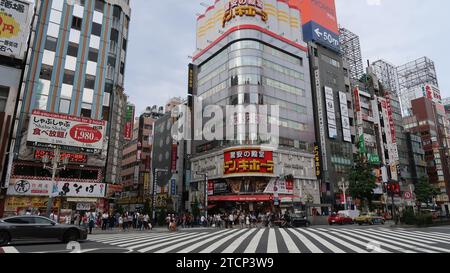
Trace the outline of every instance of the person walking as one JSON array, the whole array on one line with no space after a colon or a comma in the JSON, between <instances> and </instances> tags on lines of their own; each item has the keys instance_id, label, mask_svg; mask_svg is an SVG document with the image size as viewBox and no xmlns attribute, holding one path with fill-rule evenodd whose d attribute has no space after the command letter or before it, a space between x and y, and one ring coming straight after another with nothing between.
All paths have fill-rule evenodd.
<instances>
[{"instance_id":1,"label":"person walking","mask_svg":"<svg viewBox=\"0 0 450 273\"><path fill-rule=\"evenodd\" d=\"M234 217L233 213L230 213L228 220L229 224L229 228L233 228Z\"/></svg>"},{"instance_id":2,"label":"person walking","mask_svg":"<svg viewBox=\"0 0 450 273\"><path fill-rule=\"evenodd\" d=\"M107 229L109 216L107 212L104 212L102 215L102 221L101 226L102 224L102 230L106 230Z\"/></svg>"},{"instance_id":3,"label":"person walking","mask_svg":"<svg viewBox=\"0 0 450 273\"><path fill-rule=\"evenodd\" d=\"M91 212L89 215L88 219L89 223L88 226L89 224L89 234L92 234L92 231L95 226L96 216L94 212Z\"/></svg>"},{"instance_id":4,"label":"person walking","mask_svg":"<svg viewBox=\"0 0 450 273\"><path fill-rule=\"evenodd\" d=\"M119 229L123 227L123 218L121 214L118 219L119 227Z\"/></svg>"}]
</instances>

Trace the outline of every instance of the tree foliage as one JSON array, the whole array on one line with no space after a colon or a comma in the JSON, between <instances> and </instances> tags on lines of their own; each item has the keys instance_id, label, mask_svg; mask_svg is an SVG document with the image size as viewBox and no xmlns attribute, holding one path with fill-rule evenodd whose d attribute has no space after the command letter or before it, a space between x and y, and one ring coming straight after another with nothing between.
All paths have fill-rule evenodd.
<instances>
[{"instance_id":1,"label":"tree foliage","mask_svg":"<svg viewBox=\"0 0 450 273\"><path fill-rule=\"evenodd\" d=\"M352 169L349 175L349 191L350 195L354 198L360 199L362 201L362 205L364 208L364 201L367 201L367 206L368 204L370 210L372 206L372 202L374 194L374 189L377 188L376 179L373 173L371 166L358 154L355 158L355 164Z\"/></svg>"},{"instance_id":2,"label":"tree foliage","mask_svg":"<svg viewBox=\"0 0 450 273\"><path fill-rule=\"evenodd\" d=\"M415 186L415 191L416 199L418 203L418 205L420 208L422 203L426 203L427 205L432 201L433 197L437 196L440 192L434 187L430 184L427 177L421 177L418 182Z\"/></svg>"}]
</instances>

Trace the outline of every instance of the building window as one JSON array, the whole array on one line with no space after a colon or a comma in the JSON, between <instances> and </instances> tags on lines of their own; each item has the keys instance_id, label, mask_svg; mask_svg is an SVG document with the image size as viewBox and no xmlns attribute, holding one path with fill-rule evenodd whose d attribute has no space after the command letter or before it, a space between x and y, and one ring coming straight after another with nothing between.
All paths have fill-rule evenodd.
<instances>
[{"instance_id":1,"label":"building window","mask_svg":"<svg viewBox=\"0 0 450 273\"><path fill-rule=\"evenodd\" d=\"M82 104L81 115L82 117L86 117L90 118L92 113L92 105L84 103Z\"/></svg>"},{"instance_id":2,"label":"building window","mask_svg":"<svg viewBox=\"0 0 450 273\"><path fill-rule=\"evenodd\" d=\"M89 61L96 62L98 61L98 50L91 48L89 50L88 59Z\"/></svg>"},{"instance_id":3,"label":"building window","mask_svg":"<svg viewBox=\"0 0 450 273\"><path fill-rule=\"evenodd\" d=\"M124 74L125 66L124 62L121 62L120 70L120 74L124 75L122 74Z\"/></svg>"},{"instance_id":4,"label":"building window","mask_svg":"<svg viewBox=\"0 0 450 273\"><path fill-rule=\"evenodd\" d=\"M84 88L93 89L95 88L95 80L96 80L94 76L88 75L86 75L85 84Z\"/></svg>"},{"instance_id":5,"label":"building window","mask_svg":"<svg viewBox=\"0 0 450 273\"><path fill-rule=\"evenodd\" d=\"M48 35L46 41L45 45L45 49L51 51L56 52L57 44L57 39L49 36Z\"/></svg>"},{"instance_id":6,"label":"building window","mask_svg":"<svg viewBox=\"0 0 450 273\"><path fill-rule=\"evenodd\" d=\"M82 25L82 20L84 19L74 16L73 15L72 24L72 28L77 30L81 31Z\"/></svg>"},{"instance_id":7,"label":"building window","mask_svg":"<svg viewBox=\"0 0 450 273\"><path fill-rule=\"evenodd\" d=\"M59 108L59 112L61 113L68 114L70 110L70 106L71 102L70 100L62 99L60 101Z\"/></svg>"},{"instance_id":8,"label":"building window","mask_svg":"<svg viewBox=\"0 0 450 273\"><path fill-rule=\"evenodd\" d=\"M63 78L63 82L64 84L73 85L74 81L74 71L66 70L65 70Z\"/></svg>"},{"instance_id":9,"label":"building window","mask_svg":"<svg viewBox=\"0 0 450 273\"><path fill-rule=\"evenodd\" d=\"M52 71L53 67L46 65L42 65L41 71L40 74L40 79L47 80L49 80L50 82L52 75Z\"/></svg>"},{"instance_id":10,"label":"building window","mask_svg":"<svg viewBox=\"0 0 450 273\"><path fill-rule=\"evenodd\" d=\"M101 0L96 0L95 3L95 10L101 12L103 12L104 6L104 2Z\"/></svg>"},{"instance_id":11,"label":"building window","mask_svg":"<svg viewBox=\"0 0 450 273\"><path fill-rule=\"evenodd\" d=\"M123 39L123 43L122 46L124 51L128 50L127 49L127 41L124 37Z\"/></svg>"},{"instance_id":12,"label":"building window","mask_svg":"<svg viewBox=\"0 0 450 273\"><path fill-rule=\"evenodd\" d=\"M77 57L78 53L78 45L77 45L73 43L69 43L67 51L67 55L75 57Z\"/></svg>"},{"instance_id":13,"label":"building window","mask_svg":"<svg viewBox=\"0 0 450 273\"><path fill-rule=\"evenodd\" d=\"M5 112L6 107L9 94L9 88L7 87L0 86L0 112Z\"/></svg>"},{"instance_id":14,"label":"building window","mask_svg":"<svg viewBox=\"0 0 450 273\"><path fill-rule=\"evenodd\" d=\"M92 34L97 36L101 36L102 27L103 26L97 23L93 22L92 27L91 35Z\"/></svg>"}]
</instances>

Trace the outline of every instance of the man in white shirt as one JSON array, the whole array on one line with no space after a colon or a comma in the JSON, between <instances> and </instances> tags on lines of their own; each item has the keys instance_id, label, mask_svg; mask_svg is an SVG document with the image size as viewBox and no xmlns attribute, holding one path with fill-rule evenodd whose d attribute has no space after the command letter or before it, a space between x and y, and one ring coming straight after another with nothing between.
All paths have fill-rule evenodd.
<instances>
[{"instance_id":1,"label":"man in white shirt","mask_svg":"<svg viewBox=\"0 0 450 273\"><path fill-rule=\"evenodd\" d=\"M102 230L106 230L107 228L108 221L109 215L107 212L104 212L102 215Z\"/></svg>"}]
</instances>

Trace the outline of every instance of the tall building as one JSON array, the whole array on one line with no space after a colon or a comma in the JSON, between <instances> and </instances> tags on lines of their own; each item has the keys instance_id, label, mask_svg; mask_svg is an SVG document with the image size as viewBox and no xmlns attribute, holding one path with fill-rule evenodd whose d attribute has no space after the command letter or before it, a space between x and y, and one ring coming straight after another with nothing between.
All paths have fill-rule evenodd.
<instances>
[{"instance_id":1,"label":"tall building","mask_svg":"<svg viewBox=\"0 0 450 273\"><path fill-rule=\"evenodd\" d=\"M7 167L12 160L14 155L10 147L15 141L15 132L12 131L14 125L17 111L17 98L20 91L21 79L24 71L27 54L28 42L34 9L34 5L28 2L18 1L15 0L8 3L4 2L0 2L0 182L0 219L6 206L8 210L13 210L15 204L9 200L5 205L6 197L6 191L4 183L7 176L9 176Z\"/></svg>"},{"instance_id":2,"label":"tall building","mask_svg":"<svg viewBox=\"0 0 450 273\"><path fill-rule=\"evenodd\" d=\"M449 213L449 197L450 191L449 182L450 180L448 142L448 128L446 128L447 120L445 109L441 104L436 103L431 99L426 97L422 97L411 101L412 115L404 118L404 125L406 130L411 133L420 134L422 140L423 148L425 152L425 160L427 163L427 172L430 183L439 190L440 194L436 199L437 204L441 207L443 212Z\"/></svg>"},{"instance_id":3,"label":"tall building","mask_svg":"<svg viewBox=\"0 0 450 273\"><path fill-rule=\"evenodd\" d=\"M412 115L412 110L411 101L421 97L426 97L438 103L441 103L441 96L439 88L435 66L433 61L426 57L423 57L418 59L397 67L397 71L399 86L399 91L400 101L402 106L403 116L408 116Z\"/></svg>"},{"instance_id":4,"label":"tall building","mask_svg":"<svg viewBox=\"0 0 450 273\"><path fill-rule=\"evenodd\" d=\"M345 205L344 199L338 184L347 179L347 175L353 164L353 143L355 138L354 123L354 115L349 75L350 73L348 63L343 60L341 53L342 45L339 40L339 34L334 1L324 1L320 3L316 1L297 1L303 17L302 21L304 34L304 40L308 43L312 88L316 141L318 153L317 154L320 164L318 168L318 177L321 181L321 202L324 210L337 209L344 209ZM347 200L348 205L352 203Z\"/></svg>"},{"instance_id":5,"label":"tall building","mask_svg":"<svg viewBox=\"0 0 450 273\"><path fill-rule=\"evenodd\" d=\"M123 147L122 168L121 174L122 178L121 184L124 188L121 196L117 203L130 211L144 207L145 202L150 199L150 189L153 176L151 172L153 141L154 130L156 121L164 115L164 107L159 107L155 106L146 108L144 113L139 116L134 123L133 132L131 136L131 140L127 141Z\"/></svg>"},{"instance_id":6,"label":"tall building","mask_svg":"<svg viewBox=\"0 0 450 273\"><path fill-rule=\"evenodd\" d=\"M198 200L204 210L205 195L208 194L208 207L211 211L229 211L237 209L243 211L263 212L268 209L287 208L305 203L320 204L320 187L316 176L313 152L315 137L313 109L307 44L303 42L300 12L298 6L275 0L239 1L218 0L197 19L197 51L194 55L193 64L195 68L190 93L200 99L201 103L193 103L193 115L196 121L203 116L202 107L217 105L221 110L228 106L236 106L234 113L224 113L219 122L226 120L226 125L218 128L226 131L233 130L231 137L226 133L227 139L207 139L203 137L193 143L190 159L192 176L190 196L191 204ZM260 127L263 123L279 126L279 137L273 132L242 132L239 128L250 126ZM261 105L279 106L279 118L270 106L269 117L261 112L256 113L249 111ZM199 130L193 130L193 136L199 136ZM205 174L209 179L206 184ZM280 145L272 145L276 141ZM215 20L220 17L224 20Z\"/></svg>"},{"instance_id":7,"label":"tall building","mask_svg":"<svg viewBox=\"0 0 450 273\"><path fill-rule=\"evenodd\" d=\"M341 48L342 57L349 67L350 78L354 80L359 80L364 74L364 66L363 64L361 48L359 36L355 34L349 30L342 27L338 29L340 34L339 36Z\"/></svg>"},{"instance_id":8,"label":"tall building","mask_svg":"<svg viewBox=\"0 0 450 273\"><path fill-rule=\"evenodd\" d=\"M19 102L20 115L16 125L17 139L14 149L15 153L9 184L8 195L18 200L27 200L32 197L42 203L33 207L42 208L53 186L58 188L52 193L59 196L60 208L76 210L78 204L89 204L99 210L106 210L108 205L104 200L107 183L115 183L118 176L120 163L109 159L121 153L122 131L122 119L126 104L126 98L123 93L123 89L130 11L129 0L96 0L74 1L55 0L47 1L38 0L36 4L36 10L29 50L30 54L23 79ZM65 170L61 170L56 174L57 186L51 184L51 172L43 167L42 159L54 158L57 151L56 146L62 151L60 159L69 158ZM27 191L16 191L16 183L26 184ZM112 164L110 169L105 167L106 162Z\"/></svg>"}]
</instances>

